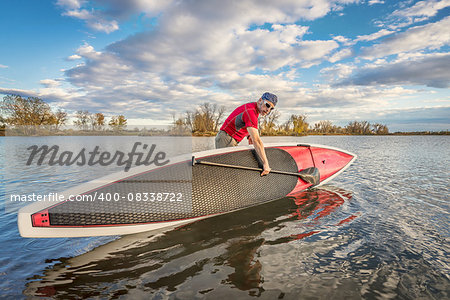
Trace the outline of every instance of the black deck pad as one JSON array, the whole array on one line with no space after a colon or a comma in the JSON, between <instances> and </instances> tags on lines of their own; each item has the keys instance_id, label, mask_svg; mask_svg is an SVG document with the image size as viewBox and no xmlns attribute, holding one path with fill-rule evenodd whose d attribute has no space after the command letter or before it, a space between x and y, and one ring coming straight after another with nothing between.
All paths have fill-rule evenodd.
<instances>
[{"instance_id":1,"label":"black deck pad","mask_svg":"<svg viewBox=\"0 0 450 300\"><path fill-rule=\"evenodd\" d=\"M260 204L272 200L281 198L293 190L299 177L272 173L266 176L261 177L260 172L255 171L203 165L191 166L191 160L181 163L167 166L150 172L125 179L88 193L88 195L121 195L119 200L82 202L70 201L58 205L49 209L50 225L55 226L78 226L134 224L165 221L189 218L226 212ZM204 161L253 167L258 167L257 161L251 150L246 150L200 158ZM271 167L278 170L293 172L298 172L296 163L290 154L283 150L276 148L267 148L266 152ZM144 193L164 193L183 194L182 201L175 202L165 201L136 201L136 195ZM128 201L132 196L134 201Z\"/></svg>"}]
</instances>

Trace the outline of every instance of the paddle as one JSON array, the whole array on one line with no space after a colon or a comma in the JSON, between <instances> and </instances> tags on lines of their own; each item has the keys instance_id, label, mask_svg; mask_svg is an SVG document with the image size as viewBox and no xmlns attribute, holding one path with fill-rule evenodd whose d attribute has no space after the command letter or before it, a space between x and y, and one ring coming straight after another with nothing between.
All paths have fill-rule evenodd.
<instances>
[{"instance_id":1,"label":"paddle","mask_svg":"<svg viewBox=\"0 0 450 300\"><path fill-rule=\"evenodd\" d=\"M284 171L272 170L269 172L273 173L300 177L303 180L313 185L316 185L320 183L320 175L319 170L315 167L311 167L301 171L297 173ZM201 164L203 165L214 166L232 168L239 169L250 170L262 172L263 170L262 168L250 167L237 165L233 165L204 161L196 160L194 156L192 158L192 165Z\"/></svg>"}]
</instances>

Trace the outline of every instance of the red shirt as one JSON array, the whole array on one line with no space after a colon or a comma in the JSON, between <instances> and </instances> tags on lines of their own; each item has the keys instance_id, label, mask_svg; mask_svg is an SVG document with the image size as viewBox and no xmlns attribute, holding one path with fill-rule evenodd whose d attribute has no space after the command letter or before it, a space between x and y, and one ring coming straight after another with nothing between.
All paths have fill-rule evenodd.
<instances>
[{"instance_id":1,"label":"red shirt","mask_svg":"<svg viewBox=\"0 0 450 300\"><path fill-rule=\"evenodd\" d=\"M235 109L229 116L224 123L220 129L226 132L238 142L242 141L242 139L248 135L247 127L251 127L258 128L258 118L259 114L257 110L257 105L256 101L251 103L247 103Z\"/></svg>"}]
</instances>

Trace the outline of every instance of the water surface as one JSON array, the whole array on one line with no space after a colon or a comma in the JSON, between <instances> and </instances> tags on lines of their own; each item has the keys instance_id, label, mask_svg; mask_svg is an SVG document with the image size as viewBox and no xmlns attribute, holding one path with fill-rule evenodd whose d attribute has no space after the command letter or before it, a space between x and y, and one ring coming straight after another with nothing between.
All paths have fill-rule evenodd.
<instances>
[{"instance_id":1,"label":"water surface","mask_svg":"<svg viewBox=\"0 0 450 300\"><path fill-rule=\"evenodd\" d=\"M2 234L0 238L0 296L19 297L47 296L62 299L88 297L145 299L238 298L259 297L265 299L290 299L307 298L330 299L418 299L448 299L450 291L449 242L449 183L450 139L445 136L311 136L307 137L266 137L263 142L316 143L338 147L357 154L358 158L353 165L328 185L241 211L196 222L157 236L150 236L145 233L121 237L42 239L23 239L18 234L15 214L5 213L0 214ZM8 165L8 154L21 155L20 138L0 139L2 149L0 159L3 192L17 191L50 190L58 186L71 186L98 176L94 173L76 177L78 170L64 169L58 174L31 174L25 167ZM194 138L193 151L213 148L213 138Z\"/></svg>"}]
</instances>

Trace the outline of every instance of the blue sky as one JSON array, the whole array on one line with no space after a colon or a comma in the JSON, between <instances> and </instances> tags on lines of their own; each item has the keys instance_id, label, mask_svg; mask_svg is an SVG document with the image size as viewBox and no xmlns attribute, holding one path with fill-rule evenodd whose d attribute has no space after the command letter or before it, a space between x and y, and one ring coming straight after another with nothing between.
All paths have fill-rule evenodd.
<instances>
[{"instance_id":1,"label":"blue sky","mask_svg":"<svg viewBox=\"0 0 450 300\"><path fill-rule=\"evenodd\" d=\"M386 123L391 131L434 130L448 130L450 126L450 0L398 1L366 0L286 0L280 1L246 0L233 1L205 0L52 0L5 0L0 2L0 9L3 13L0 19L0 94L16 94L39 97L71 114L80 109L104 113L108 116L123 114L129 119L129 125L170 123L173 114L180 115L206 102L225 106L229 112L239 104L257 100L264 91L271 91L279 96L280 123L292 114L306 114L310 123L328 119L341 127L354 120Z\"/></svg>"}]
</instances>

